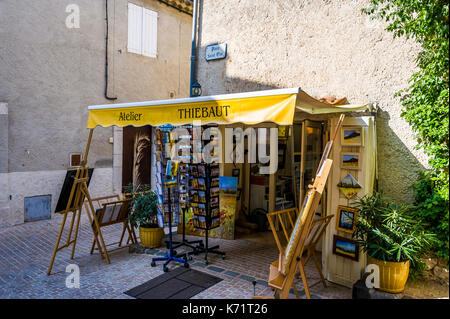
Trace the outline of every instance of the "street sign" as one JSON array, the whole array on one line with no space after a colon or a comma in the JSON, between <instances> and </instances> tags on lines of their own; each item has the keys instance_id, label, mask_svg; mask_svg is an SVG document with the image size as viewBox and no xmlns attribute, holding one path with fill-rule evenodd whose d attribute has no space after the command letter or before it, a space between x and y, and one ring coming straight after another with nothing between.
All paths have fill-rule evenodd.
<instances>
[{"instance_id":1,"label":"street sign","mask_svg":"<svg viewBox=\"0 0 450 319\"><path fill-rule=\"evenodd\" d=\"M207 61L223 59L226 57L227 53L227 44L225 43L219 43L221 44L216 44L208 45L205 49L205 57Z\"/></svg>"}]
</instances>

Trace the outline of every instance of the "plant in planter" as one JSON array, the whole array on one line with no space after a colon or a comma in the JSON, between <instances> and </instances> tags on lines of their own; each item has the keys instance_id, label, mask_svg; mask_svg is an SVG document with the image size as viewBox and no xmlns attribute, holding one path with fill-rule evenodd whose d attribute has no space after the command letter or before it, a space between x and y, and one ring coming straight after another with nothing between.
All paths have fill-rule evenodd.
<instances>
[{"instance_id":1,"label":"plant in planter","mask_svg":"<svg viewBox=\"0 0 450 319\"><path fill-rule=\"evenodd\" d=\"M412 274L422 271L424 266L421 257L426 254L435 242L435 237L432 233L427 233L419 222L414 218L410 207L403 204L399 205L385 201L380 194L367 195L357 200L355 207L359 210L359 213L354 236L363 250L369 257L368 264L375 264L379 266L380 274L380 290L395 293L402 292L408 278L410 265L411 265Z\"/></svg>"},{"instance_id":2,"label":"plant in planter","mask_svg":"<svg viewBox=\"0 0 450 319\"><path fill-rule=\"evenodd\" d=\"M159 227L157 215L157 196L155 192L151 191L149 185L143 185L138 187L134 187L130 184L127 188L132 204L132 212L130 215L130 222L133 228L139 226L139 233L142 246L149 248L159 247L164 234L163 228Z\"/></svg>"}]
</instances>

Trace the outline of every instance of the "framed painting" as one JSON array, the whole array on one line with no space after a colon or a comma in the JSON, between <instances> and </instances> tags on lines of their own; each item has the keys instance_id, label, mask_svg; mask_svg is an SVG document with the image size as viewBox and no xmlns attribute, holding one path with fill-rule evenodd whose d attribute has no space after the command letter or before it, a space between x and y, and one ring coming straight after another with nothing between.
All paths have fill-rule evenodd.
<instances>
[{"instance_id":1,"label":"framed painting","mask_svg":"<svg viewBox=\"0 0 450 319\"><path fill-rule=\"evenodd\" d=\"M342 152L341 155L340 162L340 166L342 169L359 170L360 168L360 159L361 157L359 153Z\"/></svg>"},{"instance_id":2,"label":"framed painting","mask_svg":"<svg viewBox=\"0 0 450 319\"><path fill-rule=\"evenodd\" d=\"M333 253L336 255L344 257L352 260L357 261L359 260L359 246L355 240L350 239L343 237L335 235L333 237Z\"/></svg>"},{"instance_id":3,"label":"framed painting","mask_svg":"<svg viewBox=\"0 0 450 319\"><path fill-rule=\"evenodd\" d=\"M363 127L359 126L345 126L341 128L341 146L363 146Z\"/></svg>"},{"instance_id":4,"label":"framed painting","mask_svg":"<svg viewBox=\"0 0 450 319\"><path fill-rule=\"evenodd\" d=\"M342 206L338 206L337 211L336 225L336 229L345 232L352 233L355 231L358 212L359 211L355 209L350 207Z\"/></svg>"}]
</instances>

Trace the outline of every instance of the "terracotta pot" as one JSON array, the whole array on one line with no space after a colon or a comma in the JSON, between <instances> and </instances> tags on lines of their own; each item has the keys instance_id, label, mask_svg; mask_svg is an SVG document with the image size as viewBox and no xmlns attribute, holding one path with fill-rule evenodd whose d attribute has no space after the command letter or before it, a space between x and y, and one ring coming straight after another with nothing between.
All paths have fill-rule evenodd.
<instances>
[{"instance_id":1,"label":"terracotta pot","mask_svg":"<svg viewBox=\"0 0 450 319\"><path fill-rule=\"evenodd\" d=\"M380 281L380 287L376 289L383 291L391 293L399 293L403 291L408 278L409 272L410 261L404 262L388 262L368 257L368 264L374 264L378 265L379 269Z\"/></svg>"},{"instance_id":2,"label":"terracotta pot","mask_svg":"<svg viewBox=\"0 0 450 319\"><path fill-rule=\"evenodd\" d=\"M155 248L161 246L161 242L164 235L164 233L163 228L159 227L160 228L149 228L139 227L139 234L141 242L141 245L146 248Z\"/></svg>"}]
</instances>

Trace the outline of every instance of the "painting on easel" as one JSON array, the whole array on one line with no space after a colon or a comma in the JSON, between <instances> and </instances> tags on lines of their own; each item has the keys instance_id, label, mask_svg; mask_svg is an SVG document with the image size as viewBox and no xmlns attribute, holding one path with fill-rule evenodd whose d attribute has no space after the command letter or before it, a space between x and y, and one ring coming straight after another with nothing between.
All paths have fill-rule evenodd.
<instances>
[{"instance_id":1,"label":"painting on easel","mask_svg":"<svg viewBox=\"0 0 450 319\"><path fill-rule=\"evenodd\" d=\"M64 181L58 201L56 207L55 212L60 212L66 209L68 202L69 197L71 192L77 170L68 170L65 177ZM92 177L94 168L89 168L88 171L88 179L86 183L88 187ZM72 207L74 198L73 197L70 207Z\"/></svg>"}]
</instances>

